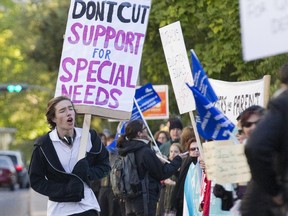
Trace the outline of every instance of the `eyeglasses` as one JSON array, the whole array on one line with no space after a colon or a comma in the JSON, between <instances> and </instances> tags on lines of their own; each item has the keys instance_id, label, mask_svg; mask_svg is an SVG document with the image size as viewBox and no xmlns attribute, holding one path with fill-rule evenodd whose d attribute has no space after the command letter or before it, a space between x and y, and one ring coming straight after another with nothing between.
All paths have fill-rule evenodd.
<instances>
[{"instance_id":1,"label":"eyeglasses","mask_svg":"<svg viewBox=\"0 0 288 216\"><path fill-rule=\"evenodd\" d=\"M259 121L260 120L253 122L247 122L243 123L243 125L241 126L248 128L250 128L253 124L257 125L257 124Z\"/></svg>"},{"instance_id":2,"label":"eyeglasses","mask_svg":"<svg viewBox=\"0 0 288 216\"><path fill-rule=\"evenodd\" d=\"M243 134L243 130L241 129L239 129L238 132L239 135Z\"/></svg>"},{"instance_id":3,"label":"eyeglasses","mask_svg":"<svg viewBox=\"0 0 288 216\"><path fill-rule=\"evenodd\" d=\"M199 148L197 147L193 147L188 150L190 151L197 151L195 150L199 151Z\"/></svg>"},{"instance_id":4,"label":"eyeglasses","mask_svg":"<svg viewBox=\"0 0 288 216\"><path fill-rule=\"evenodd\" d=\"M142 130L143 131L147 129L147 127L143 127Z\"/></svg>"}]
</instances>

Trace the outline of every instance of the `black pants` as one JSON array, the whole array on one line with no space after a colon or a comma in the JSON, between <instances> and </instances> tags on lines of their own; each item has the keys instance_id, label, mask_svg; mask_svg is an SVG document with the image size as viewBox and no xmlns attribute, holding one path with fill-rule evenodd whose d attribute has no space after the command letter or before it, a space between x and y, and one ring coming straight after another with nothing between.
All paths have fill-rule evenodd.
<instances>
[{"instance_id":1,"label":"black pants","mask_svg":"<svg viewBox=\"0 0 288 216\"><path fill-rule=\"evenodd\" d=\"M70 215L71 216L98 216L99 215L97 211L95 210L90 210L80 213L78 213Z\"/></svg>"},{"instance_id":2,"label":"black pants","mask_svg":"<svg viewBox=\"0 0 288 216\"><path fill-rule=\"evenodd\" d=\"M143 198L141 195L140 197L130 200L125 200L125 204L126 216L144 216L144 205ZM155 216L156 214L157 200L149 199L148 206L148 216Z\"/></svg>"},{"instance_id":3,"label":"black pants","mask_svg":"<svg viewBox=\"0 0 288 216\"><path fill-rule=\"evenodd\" d=\"M100 189L99 193L98 200L101 210L100 216L121 216L121 210L120 212L121 206L120 208L120 203L119 199L115 198L111 187L103 187L103 185ZM124 214L122 215L124 216Z\"/></svg>"}]
</instances>

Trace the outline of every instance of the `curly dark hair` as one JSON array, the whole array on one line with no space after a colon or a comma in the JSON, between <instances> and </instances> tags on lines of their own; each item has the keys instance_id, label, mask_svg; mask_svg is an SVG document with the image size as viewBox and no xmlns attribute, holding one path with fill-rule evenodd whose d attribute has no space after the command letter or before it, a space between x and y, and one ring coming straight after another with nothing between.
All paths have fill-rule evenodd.
<instances>
[{"instance_id":1,"label":"curly dark hair","mask_svg":"<svg viewBox=\"0 0 288 216\"><path fill-rule=\"evenodd\" d=\"M54 98L53 98L48 102L46 112L46 119L49 125L50 125L50 129L54 129L56 127L56 123L52 121L55 117L55 111L56 113L55 107L58 103L64 100L66 100L70 101L75 111L74 105L70 98L66 96L59 96ZM76 115L76 110L75 113Z\"/></svg>"}]
</instances>

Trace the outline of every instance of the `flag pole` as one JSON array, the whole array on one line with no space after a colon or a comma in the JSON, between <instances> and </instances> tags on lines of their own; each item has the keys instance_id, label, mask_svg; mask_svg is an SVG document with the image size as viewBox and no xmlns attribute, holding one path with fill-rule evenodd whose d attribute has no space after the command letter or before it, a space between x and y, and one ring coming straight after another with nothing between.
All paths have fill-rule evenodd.
<instances>
[{"instance_id":1,"label":"flag pole","mask_svg":"<svg viewBox=\"0 0 288 216\"><path fill-rule=\"evenodd\" d=\"M196 124L195 118L192 111L190 111L189 114L192 125L196 139L199 150L200 156L204 159L203 149L201 143L199 134L197 129Z\"/></svg>"},{"instance_id":2,"label":"flag pole","mask_svg":"<svg viewBox=\"0 0 288 216\"><path fill-rule=\"evenodd\" d=\"M147 129L151 139L152 139L152 143L155 145L153 145L156 152L157 157L162 160L168 163L170 163L167 159L163 157L161 152L154 138L154 136L153 136L151 131L145 119L139 106L137 101L134 96L134 98L133 99L135 104L142 119ZM161 156L159 155L160 153L161 155Z\"/></svg>"},{"instance_id":3,"label":"flag pole","mask_svg":"<svg viewBox=\"0 0 288 216\"><path fill-rule=\"evenodd\" d=\"M238 141L236 136L234 135L236 134L234 134L228 130L228 135L229 133L230 137L234 143L235 144L240 144L239 141Z\"/></svg>"}]
</instances>

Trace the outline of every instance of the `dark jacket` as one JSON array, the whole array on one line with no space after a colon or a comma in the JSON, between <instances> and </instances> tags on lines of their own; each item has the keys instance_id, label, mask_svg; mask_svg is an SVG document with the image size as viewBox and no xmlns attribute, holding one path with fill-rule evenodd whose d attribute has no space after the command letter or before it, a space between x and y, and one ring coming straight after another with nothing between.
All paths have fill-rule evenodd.
<instances>
[{"instance_id":1,"label":"dark jacket","mask_svg":"<svg viewBox=\"0 0 288 216\"><path fill-rule=\"evenodd\" d=\"M177 211L177 215L182 215L183 211L184 192L184 186L186 177L190 166L192 162L195 164L196 164L198 160L197 157L188 157L183 160L180 170L179 175L179 176L177 180L175 188L174 188L172 197L171 201L171 205L172 209Z\"/></svg>"},{"instance_id":2,"label":"dark jacket","mask_svg":"<svg viewBox=\"0 0 288 216\"><path fill-rule=\"evenodd\" d=\"M269 215L265 213L270 210L268 209L274 203L271 203L271 197L283 192L284 192L284 199L287 203L288 197L287 195L288 171L288 94L287 90L269 102L267 113L259 123L254 131L249 138L245 147L245 153L251 170L252 180L248 186L247 191L242 202L241 211L245 213L249 210L260 209L264 209L261 205L265 205L266 212L256 213L252 215ZM266 202L270 201L270 205ZM251 201L254 202L252 205Z\"/></svg>"},{"instance_id":3,"label":"dark jacket","mask_svg":"<svg viewBox=\"0 0 288 216\"><path fill-rule=\"evenodd\" d=\"M43 195L48 196L50 200L58 202L78 202L83 198L84 194L84 182L76 175L72 173L66 173L62 166L48 133L35 141L34 148L29 169L29 173L31 185L33 189ZM89 153L88 151L86 157L89 164L89 168L93 170L94 177L99 179L109 174L110 169L108 152L102 143L95 130L90 130L91 135L92 147ZM74 189L70 190L68 182L72 182L70 181L72 180L80 185L82 193L73 193Z\"/></svg>"},{"instance_id":4,"label":"dark jacket","mask_svg":"<svg viewBox=\"0 0 288 216\"><path fill-rule=\"evenodd\" d=\"M131 141L126 141L123 143L121 148L118 148L119 155L124 156L130 152L134 152L137 165L138 174L140 179L144 179L146 173L148 173L149 185L148 184L149 194L149 200L158 200L159 197L160 187L161 186L160 181L165 179L173 175L178 169L181 165L182 160L180 156L176 156L171 163L165 163L164 165L156 155L154 151L151 150L150 145L143 142L139 140L133 140Z\"/></svg>"}]
</instances>

